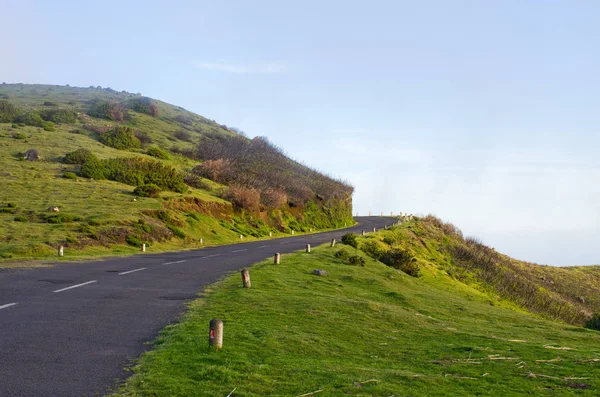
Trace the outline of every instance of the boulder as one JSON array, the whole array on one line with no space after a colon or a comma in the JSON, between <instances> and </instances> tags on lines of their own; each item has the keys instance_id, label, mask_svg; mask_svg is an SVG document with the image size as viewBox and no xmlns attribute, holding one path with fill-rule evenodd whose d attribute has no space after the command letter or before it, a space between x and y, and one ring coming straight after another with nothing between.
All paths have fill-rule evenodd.
<instances>
[{"instance_id":1,"label":"boulder","mask_svg":"<svg viewBox=\"0 0 600 397\"><path fill-rule=\"evenodd\" d=\"M23 156L24 159L30 161L38 161L39 159L39 154L37 150L32 148L25 152Z\"/></svg>"},{"instance_id":2,"label":"boulder","mask_svg":"<svg viewBox=\"0 0 600 397\"><path fill-rule=\"evenodd\" d=\"M313 270L312 274L320 276L328 276L328 272L324 270L316 269L314 270Z\"/></svg>"}]
</instances>

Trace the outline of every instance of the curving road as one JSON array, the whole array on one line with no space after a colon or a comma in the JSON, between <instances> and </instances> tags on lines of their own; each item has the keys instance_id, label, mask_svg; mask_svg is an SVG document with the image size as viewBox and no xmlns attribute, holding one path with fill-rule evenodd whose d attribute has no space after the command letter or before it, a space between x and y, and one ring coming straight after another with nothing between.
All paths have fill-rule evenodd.
<instances>
[{"instance_id":1,"label":"curving road","mask_svg":"<svg viewBox=\"0 0 600 397\"><path fill-rule=\"evenodd\" d=\"M154 255L146 254L82 264L62 263L53 267L0 273L0 396L47 396L74 397L103 395L120 380L127 377L122 368L145 351L144 343L153 340L161 329L171 322L175 321L185 308L184 302L195 298L202 287L210 284L226 273L273 256L276 252L287 253L303 249L308 244L315 246L335 238L339 240L344 233L381 228L394 222L395 218L375 217L356 217L358 225L344 230L207 248L198 250Z\"/></svg>"}]
</instances>

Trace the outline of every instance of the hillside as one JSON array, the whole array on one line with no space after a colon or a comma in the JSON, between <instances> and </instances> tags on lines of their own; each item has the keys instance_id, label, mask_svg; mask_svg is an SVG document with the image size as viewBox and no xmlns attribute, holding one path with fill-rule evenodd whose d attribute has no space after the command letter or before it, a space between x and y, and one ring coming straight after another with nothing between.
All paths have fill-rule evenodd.
<instances>
[{"instance_id":1,"label":"hillside","mask_svg":"<svg viewBox=\"0 0 600 397\"><path fill-rule=\"evenodd\" d=\"M179 324L166 327L155 342L153 350L143 355L133 370L133 376L116 392L115 396L310 396L448 396L597 395L600 388L598 366L600 362L600 332L580 327L585 316L598 310L598 268L554 268L513 261L470 239L464 239L458 229L433 217L427 217L364 236L344 236L345 244L320 246L310 253L285 254L279 266L268 260L249 268L253 288L243 289L238 273L207 289L202 298L192 302ZM210 351L207 342L208 323L213 317L224 320L223 351ZM314 268L328 271L326 276L313 275Z\"/></svg>"},{"instance_id":2,"label":"hillside","mask_svg":"<svg viewBox=\"0 0 600 397\"><path fill-rule=\"evenodd\" d=\"M264 137L249 139L238 131L173 105L135 94L98 87L82 88L44 85L2 84L0 90L0 176L3 187L0 191L0 260L9 261L22 258L45 258L55 256L58 245L66 246L65 256L70 258L135 252L143 242L152 246L153 251L196 247L206 245L238 241L240 235L249 239L287 233L339 227L351 222L353 187L293 161Z\"/></svg>"}]
</instances>

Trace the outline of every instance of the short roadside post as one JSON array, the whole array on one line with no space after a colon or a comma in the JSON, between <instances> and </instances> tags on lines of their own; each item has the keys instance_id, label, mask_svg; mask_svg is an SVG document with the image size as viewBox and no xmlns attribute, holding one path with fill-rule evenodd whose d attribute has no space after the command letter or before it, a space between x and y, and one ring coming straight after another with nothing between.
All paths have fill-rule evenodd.
<instances>
[{"instance_id":1,"label":"short roadside post","mask_svg":"<svg viewBox=\"0 0 600 397\"><path fill-rule=\"evenodd\" d=\"M365 236L366 233L365 230L362 230L362 236Z\"/></svg>"},{"instance_id":2,"label":"short roadside post","mask_svg":"<svg viewBox=\"0 0 600 397\"><path fill-rule=\"evenodd\" d=\"M243 284L244 289L245 288L251 288L251 284L250 277L248 269L244 268L241 272Z\"/></svg>"},{"instance_id":3,"label":"short roadside post","mask_svg":"<svg viewBox=\"0 0 600 397\"><path fill-rule=\"evenodd\" d=\"M213 319L210 321L209 332L209 346L216 350L220 350L222 348L223 340L223 321L219 319Z\"/></svg>"},{"instance_id":4,"label":"short roadside post","mask_svg":"<svg viewBox=\"0 0 600 397\"><path fill-rule=\"evenodd\" d=\"M307 244L306 247L306 253L310 253L311 252L311 248L310 244Z\"/></svg>"},{"instance_id":5,"label":"short roadside post","mask_svg":"<svg viewBox=\"0 0 600 397\"><path fill-rule=\"evenodd\" d=\"M374 227L373 230L373 232L376 232L376 227Z\"/></svg>"},{"instance_id":6,"label":"short roadside post","mask_svg":"<svg viewBox=\"0 0 600 397\"><path fill-rule=\"evenodd\" d=\"M334 247L336 243L336 239L332 239L330 246L330 247Z\"/></svg>"},{"instance_id":7,"label":"short roadside post","mask_svg":"<svg viewBox=\"0 0 600 397\"><path fill-rule=\"evenodd\" d=\"M274 256L274 264L280 264L280 260L281 256L280 253L276 253Z\"/></svg>"},{"instance_id":8,"label":"short roadside post","mask_svg":"<svg viewBox=\"0 0 600 397\"><path fill-rule=\"evenodd\" d=\"M59 257L63 257L64 255L64 247L62 246L61 245L58 249L58 255Z\"/></svg>"},{"instance_id":9,"label":"short roadside post","mask_svg":"<svg viewBox=\"0 0 600 397\"><path fill-rule=\"evenodd\" d=\"M146 252L146 245L147 244L143 243L141 248L142 252Z\"/></svg>"}]
</instances>

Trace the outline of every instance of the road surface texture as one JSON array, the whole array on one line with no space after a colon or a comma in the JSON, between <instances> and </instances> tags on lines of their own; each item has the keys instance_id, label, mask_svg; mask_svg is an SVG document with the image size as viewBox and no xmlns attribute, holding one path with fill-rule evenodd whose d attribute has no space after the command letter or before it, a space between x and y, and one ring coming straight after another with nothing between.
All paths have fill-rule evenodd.
<instances>
[{"instance_id":1,"label":"road surface texture","mask_svg":"<svg viewBox=\"0 0 600 397\"><path fill-rule=\"evenodd\" d=\"M184 310L186 301L196 298L199 291L228 272L240 269L279 253L287 253L304 249L307 243L314 246L336 239L348 232L372 231L373 227L381 228L394 222L395 218L375 217L355 218L360 224L343 230L207 248L191 251L160 254L143 254L130 257L83 263L60 263L48 268L0 271L0 397L57 396L61 397L102 396L129 374L122 369L147 348L145 343L154 340L160 330L178 319Z\"/></svg>"}]
</instances>

